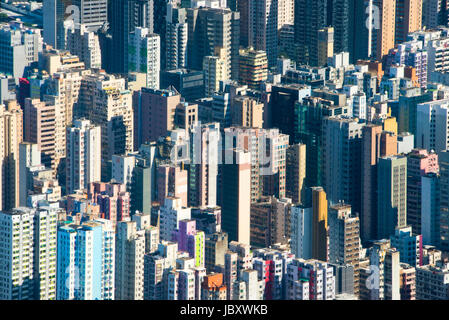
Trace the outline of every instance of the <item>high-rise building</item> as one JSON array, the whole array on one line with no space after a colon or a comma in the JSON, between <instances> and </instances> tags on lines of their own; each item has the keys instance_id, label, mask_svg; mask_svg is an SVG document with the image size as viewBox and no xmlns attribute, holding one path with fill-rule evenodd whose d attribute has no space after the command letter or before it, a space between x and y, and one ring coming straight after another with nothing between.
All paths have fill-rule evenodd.
<instances>
[{"instance_id":1,"label":"high-rise building","mask_svg":"<svg viewBox=\"0 0 449 320\"><path fill-rule=\"evenodd\" d=\"M180 198L166 197L163 206L162 204L159 211L160 221L160 236L161 240L172 241L175 231L179 229L179 225L181 220L191 219L191 208L182 206L182 201Z\"/></svg>"},{"instance_id":2,"label":"high-rise building","mask_svg":"<svg viewBox=\"0 0 449 320\"><path fill-rule=\"evenodd\" d=\"M225 148L240 148L251 153L251 202L255 202L263 195L270 196L274 196L280 199L285 197L286 187L286 152L288 145L289 136L279 133L279 129L257 129L238 127L233 127L229 128L225 128Z\"/></svg>"},{"instance_id":3,"label":"high-rise building","mask_svg":"<svg viewBox=\"0 0 449 320\"><path fill-rule=\"evenodd\" d=\"M369 250L368 255L369 259L366 260L366 265L361 263L360 283L365 283L365 286L361 285L360 288L360 298L363 300L400 300L400 272L399 251L391 247L390 241L386 239L374 241L374 242ZM376 276L370 277L366 276L373 273L374 271Z\"/></svg>"},{"instance_id":4,"label":"high-rise building","mask_svg":"<svg viewBox=\"0 0 449 320\"><path fill-rule=\"evenodd\" d=\"M232 126L242 127L261 128L263 127L264 104L262 102L251 97L243 96L236 96L232 101Z\"/></svg>"},{"instance_id":5,"label":"high-rise building","mask_svg":"<svg viewBox=\"0 0 449 320\"><path fill-rule=\"evenodd\" d=\"M348 52L352 60L353 59L354 31L357 20L355 16L355 11L358 5L364 4L362 0L359 3L347 0L333 0L328 2L327 13L327 25L331 25L333 28L333 39L334 51L337 53L344 52ZM357 25L358 29L364 27L364 25Z\"/></svg>"},{"instance_id":6,"label":"high-rise building","mask_svg":"<svg viewBox=\"0 0 449 320\"><path fill-rule=\"evenodd\" d=\"M196 125L199 121L198 109L198 104L186 102L184 102L177 105L175 112L175 127L178 129L185 129L186 134L190 128Z\"/></svg>"},{"instance_id":7,"label":"high-rise building","mask_svg":"<svg viewBox=\"0 0 449 320\"><path fill-rule=\"evenodd\" d=\"M67 70L63 67L57 67L57 62L53 72L51 66L48 71L53 76L48 79L46 85L48 89L44 100L50 104L55 106L55 145L54 168L58 167L61 159L66 156L66 128L72 125L73 119L78 117L76 105L81 99L87 98L82 94L81 84L83 83L83 75L90 73L90 71L75 68L78 64L79 58L66 52L66 54L49 54L49 64L52 64L55 60L62 63L67 62ZM74 62L74 68L70 68L71 62ZM86 99L93 99L93 96L90 96Z\"/></svg>"},{"instance_id":8,"label":"high-rise building","mask_svg":"<svg viewBox=\"0 0 449 320\"><path fill-rule=\"evenodd\" d=\"M194 266L203 268L205 264L205 233L196 229L196 220L191 220L186 219L179 221L179 229L175 231L173 235L173 239L178 243L178 247L179 251L184 251L188 252L190 258L194 258Z\"/></svg>"},{"instance_id":9,"label":"high-rise building","mask_svg":"<svg viewBox=\"0 0 449 320\"><path fill-rule=\"evenodd\" d=\"M101 219L97 218L93 222L101 225L103 234L102 249L102 276L101 285L103 289L102 296L104 300L115 300L115 247L116 229L111 221L105 219Z\"/></svg>"},{"instance_id":10,"label":"high-rise building","mask_svg":"<svg viewBox=\"0 0 449 320\"><path fill-rule=\"evenodd\" d=\"M358 296L359 293L359 273L360 251L360 237L359 218L351 213L351 206L344 204L337 204L329 208L328 216L329 226L329 262L348 265L353 265L353 293Z\"/></svg>"},{"instance_id":11,"label":"high-rise building","mask_svg":"<svg viewBox=\"0 0 449 320\"><path fill-rule=\"evenodd\" d=\"M295 28L294 37L296 48L296 59L298 64L308 64L312 66L318 66L318 31L326 27L327 25L327 0L295 0Z\"/></svg>"},{"instance_id":12,"label":"high-rise building","mask_svg":"<svg viewBox=\"0 0 449 320\"><path fill-rule=\"evenodd\" d=\"M440 224L439 228L440 232L440 241L439 245L442 250L449 250L449 152L445 151L439 153L440 180L439 182L440 186L439 200L440 204Z\"/></svg>"},{"instance_id":13,"label":"high-rise building","mask_svg":"<svg viewBox=\"0 0 449 320\"><path fill-rule=\"evenodd\" d=\"M238 263L238 254L229 250L225 253L224 260L224 264L223 273L224 283L229 291L225 293L225 299L230 299L233 295L235 284L237 280L240 271Z\"/></svg>"},{"instance_id":14,"label":"high-rise building","mask_svg":"<svg viewBox=\"0 0 449 320\"><path fill-rule=\"evenodd\" d=\"M91 31L96 31L108 21L108 15L107 0L74 0L70 1L58 0L46 0L43 2L44 30L44 42L57 49L65 49L67 32L67 28L78 29L81 24L86 26Z\"/></svg>"},{"instance_id":15,"label":"high-rise building","mask_svg":"<svg viewBox=\"0 0 449 320\"><path fill-rule=\"evenodd\" d=\"M328 59L329 58L333 57L334 53L334 27L327 27L318 31L318 59L317 66L323 66L327 65ZM336 48L335 52L341 52L346 50L339 50Z\"/></svg>"},{"instance_id":16,"label":"high-rise building","mask_svg":"<svg viewBox=\"0 0 449 320\"><path fill-rule=\"evenodd\" d=\"M187 207L188 203L188 171L182 169L178 166L170 164L163 164L157 167L157 189L158 203L163 204L166 197L174 197L182 199L182 206Z\"/></svg>"},{"instance_id":17,"label":"high-rise building","mask_svg":"<svg viewBox=\"0 0 449 320\"><path fill-rule=\"evenodd\" d=\"M279 129L281 133L289 135L291 145L292 143L305 142L307 141L299 141L297 132L300 126L299 121L300 116L304 116L304 112L297 112L301 108L297 106L305 103L304 99L308 96L312 95L311 87L307 85L289 84L278 84L271 87L270 110L265 110L270 121L271 126ZM301 124L306 124L302 122Z\"/></svg>"},{"instance_id":18,"label":"high-rise building","mask_svg":"<svg viewBox=\"0 0 449 320\"><path fill-rule=\"evenodd\" d=\"M63 224L58 229L58 250L57 261L58 265L57 284L57 300L114 300L114 274L115 270L114 265L115 235L114 229L111 222L106 220L99 219L86 222L81 225L71 224Z\"/></svg>"},{"instance_id":19,"label":"high-rise building","mask_svg":"<svg viewBox=\"0 0 449 320\"><path fill-rule=\"evenodd\" d=\"M290 233L290 220L291 200L287 198L279 199L272 197L267 198L262 198L259 202L251 204L250 238L252 247L263 248L267 248L272 246L275 244L287 244Z\"/></svg>"},{"instance_id":20,"label":"high-rise building","mask_svg":"<svg viewBox=\"0 0 449 320\"><path fill-rule=\"evenodd\" d=\"M57 144L61 140L56 138L56 106L50 103L41 101L37 99L30 100L28 97L25 101L24 116L24 140L32 143L36 143L41 154L40 156L44 165L49 168L54 168L55 160L55 149L65 147ZM64 124L58 123L59 127Z\"/></svg>"},{"instance_id":21,"label":"high-rise building","mask_svg":"<svg viewBox=\"0 0 449 320\"><path fill-rule=\"evenodd\" d=\"M19 201L18 206L25 207L27 203L28 192L33 188L33 172L46 168L41 164L41 155L37 144L26 142L22 142L19 146Z\"/></svg>"},{"instance_id":22,"label":"high-rise building","mask_svg":"<svg viewBox=\"0 0 449 320\"><path fill-rule=\"evenodd\" d=\"M208 272L212 272L216 266L222 266L224 269L225 261L225 254L228 250L228 237L227 233L214 233L210 235L206 236L205 245L205 265L208 271Z\"/></svg>"},{"instance_id":23,"label":"high-rise building","mask_svg":"<svg viewBox=\"0 0 449 320\"><path fill-rule=\"evenodd\" d=\"M449 264L442 261L440 261L435 265L427 265L416 268L416 300L447 300L449 297Z\"/></svg>"},{"instance_id":24,"label":"high-rise building","mask_svg":"<svg viewBox=\"0 0 449 320\"><path fill-rule=\"evenodd\" d=\"M146 88L159 89L160 85L160 55L161 57L160 48L160 39L159 35L150 33L148 28L137 27L130 35L129 44L129 63L128 68L129 72L136 72L145 74L146 78Z\"/></svg>"},{"instance_id":25,"label":"high-rise building","mask_svg":"<svg viewBox=\"0 0 449 320\"><path fill-rule=\"evenodd\" d=\"M422 234L422 245L428 245L439 246L440 240L440 197L441 199L440 190L440 175L433 173L421 176L421 214L420 216L421 228L419 233Z\"/></svg>"},{"instance_id":26,"label":"high-rise building","mask_svg":"<svg viewBox=\"0 0 449 320\"><path fill-rule=\"evenodd\" d=\"M174 122L176 106L180 103L181 96L174 88L159 90L148 88L143 88L139 91L135 91L133 95L134 121L134 148L137 149L142 144L148 142L157 140L161 136L165 136L169 130L174 129Z\"/></svg>"},{"instance_id":27,"label":"high-rise building","mask_svg":"<svg viewBox=\"0 0 449 320\"><path fill-rule=\"evenodd\" d=\"M110 33L112 37L111 47L110 50L114 53L111 57L110 61L107 61L107 65L106 70L111 73L120 73L124 74L128 73L129 34L134 31L136 27L149 28L149 34L155 33L153 21L153 1L149 0L117 0L108 2L108 20L110 27Z\"/></svg>"},{"instance_id":28,"label":"high-rise building","mask_svg":"<svg viewBox=\"0 0 449 320\"><path fill-rule=\"evenodd\" d=\"M380 158L377 167L378 181L377 190L378 214L377 237L381 239L386 238L394 234L396 228L401 228L407 226L407 158L402 156L389 156Z\"/></svg>"},{"instance_id":29,"label":"high-rise building","mask_svg":"<svg viewBox=\"0 0 449 320\"><path fill-rule=\"evenodd\" d=\"M196 290L195 285L195 272L191 269L177 269L168 271L167 278L167 287L174 289L172 290L168 290L166 299L171 300L190 300L195 298L195 294ZM188 261L187 259L183 261Z\"/></svg>"},{"instance_id":30,"label":"high-rise building","mask_svg":"<svg viewBox=\"0 0 449 320\"><path fill-rule=\"evenodd\" d=\"M175 242L167 242L163 241L158 247L157 251L153 253L146 253L144 257L144 300L160 300L167 299L167 282L168 270L176 268L176 259L178 248L178 244Z\"/></svg>"},{"instance_id":31,"label":"high-rise building","mask_svg":"<svg viewBox=\"0 0 449 320\"><path fill-rule=\"evenodd\" d=\"M48 208L34 209L21 207L8 212L0 212L0 240L1 246L0 253L0 259L3 271L0 277L0 283L3 289L0 293L0 299L5 300L56 300L56 241L57 215L55 210ZM21 243L17 247L15 243Z\"/></svg>"},{"instance_id":32,"label":"high-rise building","mask_svg":"<svg viewBox=\"0 0 449 320\"><path fill-rule=\"evenodd\" d=\"M416 271L415 267L410 266L406 264L400 263L400 294L401 300L416 300Z\"/></svg>"},{"instance_id":33,"label":"high-rise building","mask_svg":"<svg viewBox=\"0 0 449 320\"><path fill-rule=\"evenodd\" d=\"M45 0L43 3L43 22L44 20L43 28L43 38L44 42L50 45L56 49L65 49L65 39L66 31L64 25L64 16L67 9L71 12L74 12L67 8L71 5L69 3L59 0Z\"/></svg>"},{"instance_id":34,"label":"high-rise building","mask_svg":"<svg viewBox=\"0 0 449 320\"><path fill-rule=\"evenodd\" d=\"M125 89L125 79L121 78L117 78L104 74L97 74L86 79L86 91L83 92L83 99L86 99L86 107L87 117L93 125L101 126L101 148L102 170L102 181L109 181L110 162L113 154L126 154L133 151L133 127L134 121L133 112L132 95L130 91Z\"/></svg>"},{"instance_id":35,"label":"high-rise building","mask_svg":"<svg viewBox=\"0 0 449 320\"><path fill-rule=\"evenodd\" d=\"M233 299L240 300L263 300L264 295L265 283L265 279L258 279L258 271L254 270L244 270L241 274L241 280L234 285Z\"/></svg>"},{"instance_id":36,"label":"high-rise building","mask_svg":"<svg viewBox=\"0 0 449 320\"><path fill-rule=\"evenodd\" d=\"M423 0L396 0L395 25L395 45L406 41L408 34L415 31L421 30L421 26L423 18Z\"/></svg>"},{"instance_id":37,"label":"high-rise building","mask_svg":"<svg viewBox=\"0 0 449 320\"><path fill-rule=\"evenodd\" d=\"M124 184L113 182L108 183L100 182L92 182L88 184L87 192L88 198L99 206L99 215L100 217L111 221L114 228L115 229L117 222L129 220L130 214L130 194L126 190Z\"/></svg>"},{"instance_id":38,"label":"high-rise building","mask_svg":"<svg viewBox=\"0 0 449 320\"><path fill-rule=\"evenodd\" d=\"M20 98L22 97L16 95L15 90L14 90L16 86L15 82L15 78L11 75L10 76L4 75L0 75L0 104L3 104L5 101L10 100L15 100L17 96L17 98L20 105L24 104L23 103L23 99ZM23 85L24 87L28 86L28 84L26 83L27 79ZM20 84L20 80L19 78L19 82Z\"/></svg>"},{"instance_id":39,"label":"high-rise building","mask_svg":"<svg viewBox=\"0 0 449 320\"><path fill-rule=\"evenodd\" d=\"M330 266L333 268L335 277L335 284L336 300L358 300L358 296L354 295L354 266L347 264L334 264L330 263Z\"/></svg>"},{"instance_id":40,"label":"high-rise building","mask_svg":"<svg viewBox=\"0 0 449 320\"><path fill-rule=\"evenodd\" d=\"M188 39L188 55L187 59L189 68L196 70L202 70L203 62L205 56L213 56L217 46L224 51L223 58L226 62L227 78L237 79L238 72L239 46L239 36L240 14L237 12L233 12L229 9L209 8L204 7L200 8L187 8Z\"/></svg>"},{"instance_id":41,"label":"high-rise building","mask_svg":"<svg viewBox=\"0 0 449 320\"><path fill-rule=\"evenodd\" d=\"M115 267L115 300L143 300L144 290L144 265L145 243L145 230L137 230L137 223L134 221L123 221L118 223L116 236Z\"/></svg>"},{"instance_id":42,"label":"high-rise building","mask_svg":"<svg viewBox=\"0 0 449 320\"><path fill-rule=\"evenodd\" d=\"M86 25L81 24L79 28L75 28L67 32L67 41L66 47L70 52L70 53L79 57L81 61L85 63L86 68L101 69L101 63L102 53L100 48L100 44L98 35L93 32L88 30Z\"/></svg>"},{"instance_id":43,"label":"high-rise building","mask_svg":"<svg viewBox=\"0 0 449 320\"><path fill-rule=\"evenodd\" d=\"M352 8L351 12L355 16L351 17L354 27L350 35L349 40L353 39L352 46L349 50L351 57L351 61L355 62L361 59L368 59L372 54L372 50L371 46L372 42L372 33L375 26L374 23L378 21L373 19L373 15L375 8L373 5L373 0L368 0L366 1L357 1L353 2Z\"/></svg>"},{"instance_id":44,"label":"high-rise building","mask_svg":"<svg viewBox=\"0 0 449 320\"><path fill-rule=\"evenodd\" d=\"M320 187L312 187L312 213L313 211L312 220L312 258L323 261L328 261L328 203L325 191Z\"/></svg>"},{"instance_id":45,"label":"high-rise building","mask_svg":"<svg viewBox=\"0 0 449 320\"><path fill-rule=\"evenodd\" d=\"M361 185L362 189L361 202L361 238L364 243L367 241L377 239L377 227L378 207L376 189L378 193L378 178L377 169L380 156L387 156L397 154L397 146L396 136L382 132L382 126L375 124L368 124L362 128L362 142Z\"/></svg>"},{"instance_id":46,"label":"high-rise building","mask_svg":"<svg viewBox=\"0 0 449 320\"><path fill-rule=\"evenodd\" d=\"M399 97L398 132L409 132L416 137L417 115L417 104L424 103L433 100L433 96L429 92L425 93L421 93L420 89L415 87L415 88L402 89L402 93ZM425 69L425 77L427 82L427 69Z\"/></svg>"},{"instance_id":47,"label":"high-rise building","mask_svg":"<svg viewBox=\"0 0 449 320\"><path fill-rule=\"evenodd\" d=\"M278 29L279 23L278 19L279 13L279 0L245 0L243 1L239 1L239 11L241 14L241 18L240 31L242 39L241 45L244 47L253 47L257 50L260 50L266 52L268 63L268 67L274 67L276 64L278 56ZM283 18L283 26L288 19L291 23L291 12L292 6L282 2L283 7L280 12L284 12L290 10L290 18Z\"/></svg>"},{"instance_id":48,"label":"high-rise building","mask_svg":"<svg viewBox=\"0 0 449 320\"><path fill-rule=\"evenodd\" d=\"M438 153L443 150L449 150L449 145L448 141L449 131L447 124L449 116L449 100L440 100L419 104L417 106L417 116L416 139L416 147L434 151Z\"/></svg>"},{"instance_id":49,"label":"high-rise building","mask_svg":"<svg viewBox=\"0 0 449 320\"><path fill-rule=\"evenodd\" d=\"M268 72L268 62L266 52L261 50L256 50L251 47L247 49L240 50L239 61L239 82L246 85L250 88L258 90L263 82L267 80Z\"/></svg>"},{"instance_id":50,"label":"high-rise building","mask_svg":"<svg viewBox=\"0 0 449 320\"><path fill-rule=\"evenodd\" d=\"M39 142L36 138L45 139L50 143L41 145L43 151L47 154L44 158L45 164L56 172L60 168L61 160L66 157L66 128L73 125L74 111L74 107L79 100L79 95L81 86L83 71L79 70L75 71L69 70L54 73L51 78L47 79L45 84L48 89L50 95L45 95L45 107L38 99L36 105L32 102L30 109L26 112L25 120L28 121L25 132L30 128L37 132L41 131L41 137L38 136L31 141ZM28 111L31 111L31 117L35 114L38 121L36 128L32 117L28 119ZM54 137L52 130L52 121L54 128ZM60 56L53 57L59 60ZM68 55L70 61L73 58ZM50 142L54 138L54 144Z\"/></svg>"},{"instance_id":51,"label":"high-rise building","mask_svg":"<svg viewBox=\"0 0 449 320\"><path fill-rule=\"evenodd\" d=\"M202 70L204 71L205 95L206 97L210 97L215 93L219 91L219 87L220 81L227 80L230 78L230 73L227 68L228 66L225 59L225 50L219 47L216 47L214 56L206 56L204 57Z\"/></svg>"},{"instance_id":52,"label":"high-rise building","mask_svg":"<svg viewBox=\"0 0 449 320\"><path fill-rule=\"evenodd\" d=\"M386 251L384 259L384 296L385 300L400 300L400 256L400 252L394 248L391 248Z\"/></svg>"},{"instance_id":53,"label":"high-rise building","mask_svg":"<svg viewBox=\"0 0 449 320\"><path fill-rule=\"evenodd\" d=\"M251 269L253 264L252 262L253 260L253 253L250 245L235 241L230 241L229 244L229 251L237 254L236 261L237 268L237 272L236 275L239 280L240 278L240 271L243 270Z\"/></svg>"},{"instance_id":54,"label":"high-rise building","mask_svg":"<svg viewBox=\"0 0 449 320\"><path fill-rule=\"evenodd\" d=\"M438 155L435 153L430 153L423 149L415 149L407 155L407 222L412 228L414 234L421 234L422 230L421 227L422 211L422 197L427 195L423 194L422 186L422 177L430 173L438 173L439 169L438 162Z\"/></svg>"},{"instance_id":55,"label":"high-rise building","mask_svg":"<svg viewBox=\"0 0 449 320\"><path fill-rule=\"evenodd\" d=\"M79 8L79 15L80 19L79 23L85 25L89 30L96 31L101 27L108 21L108 17L107 6L108 5L107 0L72 0L72 5L73 5ZM77 22L75 20L75 27Z\"/></svg>"},{"instance_id":56,"label":"high-rise building","mask_svg":"<svg viewBox=\"0 0 449 320\"><path fill-rule=\"evenodd\" d=\"M410 226L403 228L399 228L395 230L395 234L390 237L391 246L397 249L400 253L400 262L405 263L409 265L414 267L422 265L422 236L419 234L413 234Z\"/></svg>"},{"instance_id":57,"label":"high-rise building","mask_svg":"<svg viewBox=\"0 0 449 320\"><path fill-rule=\"evenodd\" d=\"M305 196L306 188L305 184L306 172L306 145L300 143L289 146L286 153L286 197L291 199L294 204L303 204L306 200Z\"/></svg>"},{"instance_id":58,"label":"high-rise building","mask_svg":"<svg viewBox=\"0 0 449 320\"><path fill-rule=\"evenodd\" d=\"M368 119L367 118L367 107L366 96L364 92L355 93L352 97L353 117L364 120Z\"/></svg>"},{"instance_id":59,"label":"high-rise building","mask_svg":"<svg viewBox=\"0 0 449 320\"><path fill-rule=\"evenodd\" d=\"M361 169L360 164L362 141L362 132L364 124L352 119L338 118L334 118L330 117L325 119L323 123L323 163L323 186L330 203L336 204L342 201L351 205L354 212L360 212L361 208L361 186L360 175Z\"/></svg>"},{"instance_id":60,"label":"high-rise building","mask_svg":"<svg viewBox=\"0 0 449 320\"><path fill-rule=\"evenodd\" d=\"M442 29L435 34L431 35L435 38L434 39L421 42L425 48L424 48L427 53L427 67L428 77L431 81L431 77L435 77L438 82L438 75L441 75L446 69L447 62L449 58L447 55L449 38L442 33ZM423 34L424 37L428 36L427 34ZM434 75L432 75L433 72L438 72ZM421 36L418 32L416 33Z\"/></svg>"},{"instance_id":61,"label":"high-rise building","mask_svg":"<svg viewBox=\"0 0 449 320\"><path fill-rule=\"evenodd\" d=\"M331 300L335 299L335 277L333 273L333 268L325 262L314 260L297 259L292 260L287 266L286 273L286 300Z\"/></svg>"},{"instance_id":62,"label":"high-rise building","mask_svg":"<svg viewBox=\"0 0 449 320\"><path fill-rule=\"evenodd\" d=\"M395 26L396 4L396 0L373 0L372 5L377 7L376 12L377 10L378 17L374 17L375 24L372 30L372 56L376 58L379 61L381 61L384 55L387 55L390 49L394 48L395 42Z\"/></svg>"},{"instance_id":63,"label":"high-rise building","mask_svg":"<svg viewBox=\"0 0 449 320\"><path fill-rule=\"evenodd\" d=\"M285 293L284 286L286 282L285 272L288 263L289 263L294 259L294 255L288 251L266 248L254 250L253 265L253 269L257 270L260 280L264 282L263 300L276 300L285 299Z\"/></svg>"},{"instance_id":64,"label":"high-rise building","mask_svg":"<svg viewBox=\"0 0 449 320\"><path fill-rule=\"evenodd\" d=\"M136 165L136 155L113 155L112 160L111 179L112 179L119 183L127 185L126 186L128 190L130 186L132 181L133 172Z\"/></svg>"},{"instance_id":65,"label":"high-rise building","mask_svg":"<svg viewBox=\"0 0 449 320\"><path fill-rule=\"evenodd\" d=\"M222 223L223 231L227 232L230 241L237 241L240 243L250 245L250 226L251 176L251 164L250 153L237 149L233 149L225 152L227 152L225 163L222 167L222 185L227 187L222 188L221 204L222 210Z\"/></svg>"},{"instance_id":66,"label":"high-rise building","mask_svg":"<svg viewBox=\"0 0 449 320\"><path fill-rule=\"evenodd\" d=\"M39 55L42 51L42 38L39 30L24 27L20 21L16 21L8 24L3 24L0 28L0 49L2 52L2 58L0 61L0 72L14 77L17 85L19 82L19 78L23 77L26 66L27 67L32 63L38 61Z\"/></svg>"},{"instance_id":67,"label":"high-rise building","mask_svg":"<svg viewBox=\"0 0 449 320\"><path fill-rule=\"evenodd\" d=\"M19 105L14 101L8 101L6 105L0 105L0 126L4 128L0 134L0 148L1 152L0 161L1 168L0 175L0 183L1 193L0 210L9 210L18 206L19 202L19 145L22 141L23 127L23 113Z\"/></svg>"},{"instance_id":68,"label":"high-rise building","mask_svg":"<svg viewBox=\"0 0 449 320\"><path fill-rule=\"evenodd\" d=\"M151 214L152 201L156 200L157 183L156 172L156 143L142 144L137 152L131 153L127 155L113 156L112 161L112 179L116 180L117 182L125 184L127 189L130 193L131 198L130 209L131 214L133 214L137 211L147 214Z\"/></svg>"},{"instance_id":69,"label":"high-rise building","mask_svg":"<svg viewBox=\"0 0 449 320\"><path fill-rule=\"evenodd\" d=\"M159 225L155 226L151 225L151 215L139 212L132 215L131 219L137 223L137 230L145 230L145 253L153 253L157 251L160 242L160 238Z\"/></svg>"},{"instance_id":70,"label":"high-rise building","mask_svg":"<svg viewBox=\"0 0 449 320\"><path fill-rule=\"evenodd\" d=\"M291 221L290 225L291 231L291 251L297 258L310 259L312 258L312 245L313 241L312 234L312 228L313 208L306 208L298 206L293 206L291 209Z\"/></svg>"},{"instance_id":71,"label":"high-rise building","mask_svg":"<svg viewBox=\"0 0 449 320\"><path fill-rule=\"evenodd\" d=\"M204 97L204 73L201 66L199 70L180 68L161 72L161 83L160 87L165 88L172 89L177 90L186 101L196 101L196 100Z\"/></svg>"},{"instance_id":72,"label":"high-rise building","mask_svg":"<svg viewBox=\"0 0 449 320\"><path fill-rule=\"evenodd\" d=\"M294 9L295 1L293 0L278 0L278 20L277 18L278 24L278 31L282 29L285 25L289 25L290 26L294 25Z\"/></svg>"},{"instance_id":73,"label":"high-rise building","mask_svg":"<svg viewBox=\"0 0 449 320\"><path fill-rule=\"evenodd\" d=\"M190 164L188 165L189 177L189 181L188 200L189 206L210 207L214 207L218 204L219 194L218 183L219 165L221 162L221 135L219 123L210 123L208 124L192 126L190 130Z\"/></svg>"},{"instance_id":74,"label":"high-rise building","mask_svg":"<svg viewBox=\"0 0 449 320\"><path fill-rule=\"evenodd\" d=\"M166 22L165 26L166 30L166 36L161 38L161 41L166 40L166 51L161 51L162 55L164 55L165 64L162 65L163 70L174 70L187 67L187 52L188 36L187 13L185 8L179 8L174 0L165 5L167 10L166 17ZM155 26L154 29L161 28L161 26ZM159 2L165 2L164 0ZM155 14L156 16L156 9Z\"/></svg>"},{"instance_id":75,"label":"high-rise building","mask_svg":"<svg viewBox=\"0 0 449 320\"><path fill-rule=\"evenodd\" d=\"M68 195L78 190L87 189L89 183L96 182L101 180L101 154L97 151L101 150L101 127L92 125L90 121L86 120L74 120L74 127L67 129L67 148L66 171L66 191Z\"/></svg>"},{"instance_id":76,"label":"high-rise building","mask_svg":"<svg viewBox=\"0 0 449 320\"><path fill-rule=\"evenodd\" d=\"M322 185L322 178L323 174L322 165L322 144L323 136L322 123L325 116L335 116L347 112L346 102L342 103L333 103L332 98L306 97L302 95L310 95L310 86L301 90L302 101L298 101L288 113L283 111L277 113L283 113L282 120L282 127L293 128L293 143L304 143L306 147L306 186L310 187ZM285 104L282 110L287 109L289 104ZM283 99L287 98L284 93ZM338 101L341 96L337 95ZM344 101L346 97L343 93ZM296 99L293 97L288 100Z\"/></svg>"},{"instance_id":77,"label":"high-rise building","mask_svg":"<svg viewBox=\"0 0 449 320\"><path fill-rule=\"evenodd\" d=\"M430 30L435 28L440 25L447 25L448 19L449 2L444 0L422 0L422 26Z\"/></svg>"},{"instance_id":78,"label":"high-rise building","mask_svg":"<svg viewBox=\"0 0 449 320\"><path fill-rule=\"evenodd\" d=\"M99 95L98 91L100 91L106 88L110 88L125 89L125 78L116 78L115 76L107 74L102 70L99 70L93 74L91 71L85 72L79 77L74 77L73 82L66 83L68 87L75 87L78 83L77 92L66 92L71 95L76 94L77 100L77 104L72 113L74 118L88 117L91 113L95 102L100 103L95 96Z\"/></svg>"}]
</instances>

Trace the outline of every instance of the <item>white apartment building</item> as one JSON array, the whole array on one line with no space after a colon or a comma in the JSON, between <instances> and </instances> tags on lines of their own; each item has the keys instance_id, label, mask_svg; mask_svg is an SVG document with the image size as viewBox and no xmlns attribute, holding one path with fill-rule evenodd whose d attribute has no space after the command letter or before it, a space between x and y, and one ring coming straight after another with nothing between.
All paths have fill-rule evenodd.
<instances>
[{"instance_id":1,"label":"white apartment building","mask_svg":"<svg viewBox=\"0 0 449 320\"><path fill-rule=\"evenodd\" d=\"M82 24L78 27L67 31L66 48L74 55L78 56L80 60L85 63L86 68L101 69L101 52L99 39L98 35L93 32L88 30L85 25Z\"/></svg>"},{"instance_id":2,"label":"white apartment building","mask_svg":"<svg viewBox=\"0 0 449 320\"><path fill-rule=\"evenodd\" d=\"M245 294L242 300L263 300L264 296L265 284L265 280L259 280L258 275L258 271L249 269L247 270L243 270L240 277L244 285L244 290Z\"/></svg>"},{"instance_id":3,"label":"white apartment building","mask_svg":"<svg viewBox=\"0 0 449 320\"><path fill-rule=\"evenodd\" d=\"M285 134L280 133L278 128L270 129L231 127L224 130L225 134L226 149L233 148L240 148L250 153L251 173L251 202L256 202L262 194L273 194L280 199L285 197L286 193L286 155L289 144L289 136ZM235 139L235 146L228 144ZM226 157L222 162L227 163Z\"/></svg>"},{"instance_id":4,"label":"white apartment building","mask_svg":"<svg viewBox=\"0 0 449 320\"><path fill-rule=\"evenodd\" d=\"M448 150L449 144L449 127L448 123L449 119L449 99L444 100L440 100L419 104L417 106L417 116L416 139L416 147L429 150L433 150L437 153L444 150Z\"/></svg>"},{"instance_id":5,"label":"white apartment building","mask_svg":"<svg viewBox=\"0 0 449 320\"><path fill-rule=\"evenodd\" d=\"M137 225L135 221L122 221L117 224L116 244L115 267L115 300L143 300L144 296L144 266L145 244L145 235L144 230L137 230Z\"/></svg>"},{"instance_id":6,"label":"white apartment building","mask_svg":"<svg viewBox=\"0 0 449 320\"><path fill-rule=\"evenodd\" d=\"M278 30L282 29L285 26L293 26L294 24L294 12L295 0L278 0Z\"/></svg>"},{"instance_id":7,"label":"white apartment building","mask_svg":"<svg viewBox=\"0 0 449 320\"><path fill-rule=\"evenodd\" d=\"M161 67L160 54L161 47L159 35L149 33L149 28L142 28L138 27L130 34L129 53L129 72L137 72L146 74L146 87L154 89L159 89L160 85L160 71Z\"/></svg>"},{"instance_id":8,"label":"white apartment building","mask_svg":"<svg viewBox=\"0 0 449 320\"><path fill-rule=\"evenodd\" d=\"M215 93L219 91L220 85L220 81L229 79L230 75L230 71L227 67L226 61L224 58L224 53L225 53L223 49L219 49L215 56L205 56L203 60L204 81L205 85L205 97L211 97Z\"/></svg>"},{"instance_id":9,"label":"white apartment building","mask_svg":"<svg viewBox=\"0 0 449 320\"><path fill-rule=\"evenodd\" d=\"M287 265L286 284L286 300L293 300L305 299L312 300L335 300L335 277L333 273L333 268L325 262L314 260L294 259ZM309 293L307 296L307 290Z\"/></svg>"},{"instance_id":10,"label":"white apartment building","mask_svg":"<svg viewBox=\"0 0 449 320\"><path fill-rule=\"evenodd\" d=\"M7 300L54 300L56 296L56 241L57 215L55 210L44 208L38 210L24 207L20 207L10 212L0 212L0 300Z\"/></svg>"},{"instance_id":11,"label":"white apartment building","mask_svg":"<svg viewBox=\"0 0 449 320\"><path fill-rule=\"evenodd\" d=\"M101 148L101 127L92 125L89 120L74 120L74 127L67 129L67 146L66 169L66 190L68 195L78 190L86 189L89 183L101 181L101 155L99 151Z\"/></svg>"},{"instance_id":12,"label":"white apartment building","mask_svg":"<svg viewBox=\"0 0 449 320\"><path fill-rule=\"evenodd\" d=\"M160 208L159 212L160 216L160 240L171 241L173 232L179 228L179 221L187 219L190 220L191 218L191 208L182 207L182 200L179 198L167 197L164 204Z\"/></svg>"}]
</instances>

